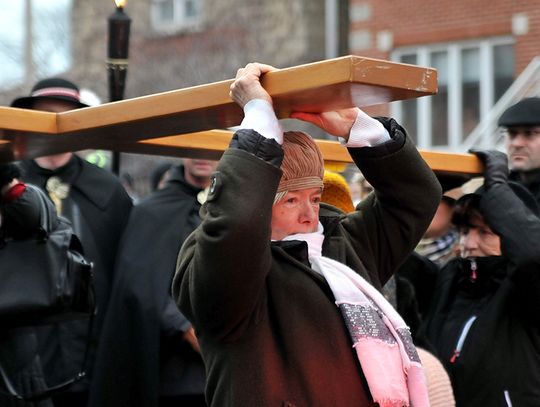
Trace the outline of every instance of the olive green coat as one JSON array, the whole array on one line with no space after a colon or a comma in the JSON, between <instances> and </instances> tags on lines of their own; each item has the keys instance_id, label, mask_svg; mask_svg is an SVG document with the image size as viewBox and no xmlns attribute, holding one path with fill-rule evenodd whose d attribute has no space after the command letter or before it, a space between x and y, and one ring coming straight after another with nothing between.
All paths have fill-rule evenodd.
<instances>
[{"instance_id":1,"label":"olive green coat","mask_svg":"<svg viewBox=\"0 0 540 407\"><path fill-rule=\"evenodd\" d=\"M182 311L195 326L207 372L206 395L209 405L216 407L314 406L372 406L371 397L346 327L327 283L300 259L308 253L305 243L279 245L271 242L271 217L273 200L281 175L280 169L246 151L230 148L224 154L219 164L207 203L203 209L203 222L185 243L179 255L177 270L173 283L173 295ZM379 289L414 248L430 222L440 199L440 187L434 175L394 121L387 124L393 140L377 147L350 150L352 157L377 192L361 204L359 210L346 216L326 207L321 209L320 219L326 229L323 254L348 265Z\"/></svg>"}]
</instances>

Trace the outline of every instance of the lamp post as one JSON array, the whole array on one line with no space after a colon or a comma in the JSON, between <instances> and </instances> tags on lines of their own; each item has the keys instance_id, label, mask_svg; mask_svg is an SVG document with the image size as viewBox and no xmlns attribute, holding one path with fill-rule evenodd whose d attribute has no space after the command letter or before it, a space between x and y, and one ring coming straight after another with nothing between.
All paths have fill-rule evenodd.
<instances>
[{"instance_id":1,"label":"lamp post","mask_svg":"<svg viewBox=\"0 0 540 407\"><path fill-rule=\"evenodd\" d=\"M115 0L116 6L115 12L108 17L108 55L107 64L109 91L109 101L115 101L122 100L124 96L124 92L127 73L129 42L131 18L124 12L124 7L127 0ZM115 174L119 175L120 157L120 153L113 150L112 157L112 170Z\"/></svg>"}]
</instances>

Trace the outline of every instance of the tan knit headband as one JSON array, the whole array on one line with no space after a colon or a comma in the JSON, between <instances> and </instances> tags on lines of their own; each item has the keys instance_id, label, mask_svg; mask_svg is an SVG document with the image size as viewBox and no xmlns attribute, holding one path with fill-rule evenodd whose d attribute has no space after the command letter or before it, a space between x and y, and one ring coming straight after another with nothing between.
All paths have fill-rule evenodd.
<instances>
[{"instance_id":1,"label":"tan knit headband","mask_svg":"<svg viewBox=\"0 0 540 407\"><path fill-rule=\"evenodd\" d=\"M292 191L313 188L318 187L323 188L323 182L320 178L316 177L305 177L303 178L299 178L283 181L280 182L277 192L286 191Z\"/></svg>"}]
</instances>

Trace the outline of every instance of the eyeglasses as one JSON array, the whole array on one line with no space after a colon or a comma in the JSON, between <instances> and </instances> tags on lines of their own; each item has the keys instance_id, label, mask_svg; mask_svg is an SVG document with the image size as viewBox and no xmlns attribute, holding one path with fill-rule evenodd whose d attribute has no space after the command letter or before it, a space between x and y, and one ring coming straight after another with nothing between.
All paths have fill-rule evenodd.
<instances>
[{"instance_id":1,"label":"eyeglasses","mask_svg":"<svg viewBox=\"0 0 540 407\"><path fill-rule=\"evenodd\" d=\"M518 127L514 128L510 128L502 129L503 135L511 140L515 138L519 135L523 135L526 138L533 138L540 135L540 127Z\"/></svg>"}]
</instances>

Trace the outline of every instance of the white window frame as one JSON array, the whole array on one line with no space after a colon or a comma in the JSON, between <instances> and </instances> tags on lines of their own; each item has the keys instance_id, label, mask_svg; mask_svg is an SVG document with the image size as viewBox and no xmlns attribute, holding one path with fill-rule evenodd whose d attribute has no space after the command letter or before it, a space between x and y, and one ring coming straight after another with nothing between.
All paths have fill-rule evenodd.
<instances>
[{"instance_id":1,"label":"white window frame","mask_svg":"<svg viewBox=\"0 0 540 407\"><path fill-rule=\"evenodd\" d=\"M516 41L512 37L506 36L450 43L433 44L399 48L393 51L390 58L394 61L400 61L403 56L416 55L418 66L430 66L430 55L434 52L446 52L448 56L448 145L432 145L431 124L431 97L424 97L417 99L417 124L418 132L416 136L418 148L426 149L435 148L443 150L457 150L468 134L463 134L462 123L462 108L461 104L462 94L461 50L469 48L479 48L480 62L480 121L487 116L494 103L494 88L493 47L503 45L513 45ZM402 119L402 102L395 102L390 104L391 115L399 121Z\"/></svg>"},{"instance_id":2,"label":"white window frame","mask_svg":"<svg viewBox=\"0 0 540 407\"><path fill-rule=\"evenodd\" d=\"M177 33L183 31L195 31L200 29L201 27L203 11L203 0L152 0L151 5L151 20L153 29L157 32L166 34ZM172 21L164 21L160 18L159 11L159 4L168 1L173 1L173 16ZM188 1L194 1L197 13L193 16L186 16L184 13Z\"/></svg>"}]
</instances>

